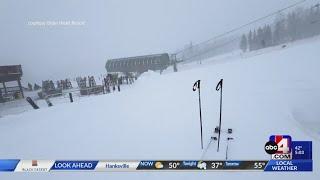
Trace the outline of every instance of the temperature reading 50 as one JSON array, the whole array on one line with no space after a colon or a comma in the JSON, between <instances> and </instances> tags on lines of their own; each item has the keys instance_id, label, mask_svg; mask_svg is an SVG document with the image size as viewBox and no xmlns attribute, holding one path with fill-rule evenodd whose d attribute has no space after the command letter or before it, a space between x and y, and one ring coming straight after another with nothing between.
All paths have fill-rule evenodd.
<instances>
[{"instance_id":1,"label":"temperature reading 50","mask_svg":"<svg viewBox=\"0 0 320 180\"><path fill-rule=\"evenodd\" d=\"M175 169L181 164L179 162L170 162L169 164L169 168L171 169Z\"/></svg>"}]
</instances>

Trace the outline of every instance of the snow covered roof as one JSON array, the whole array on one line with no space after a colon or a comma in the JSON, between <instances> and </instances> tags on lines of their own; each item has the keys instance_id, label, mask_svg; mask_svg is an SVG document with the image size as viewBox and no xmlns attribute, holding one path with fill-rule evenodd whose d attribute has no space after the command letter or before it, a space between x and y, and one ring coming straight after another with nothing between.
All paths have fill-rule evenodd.
<instances>
[{"instance_id":1,"label":"snow covered roof","mask_svg":"<svg viewBox=\"0 0 320 180\"><path fill-rule=\"evenodd\" d=\"M130 57L113 59L109 59L106 64L106 68L108 72L145 72L149 70L161 70L166 68L170 63L169 56L166 52L162 54L157 54L141 56Z\"/></svg>"},{"instance_id":2,"label":"snow covered roof","mask_svg":"<svg viewBox=\"0 0 320 180\"><path fill-rule=\"evenodd\" d=\"M21 65L11 65L7 66L0 66L0 82L4 82L13 81L18 79L21 78L22 74L22 70Z\"/></svg>"}]
</instances>

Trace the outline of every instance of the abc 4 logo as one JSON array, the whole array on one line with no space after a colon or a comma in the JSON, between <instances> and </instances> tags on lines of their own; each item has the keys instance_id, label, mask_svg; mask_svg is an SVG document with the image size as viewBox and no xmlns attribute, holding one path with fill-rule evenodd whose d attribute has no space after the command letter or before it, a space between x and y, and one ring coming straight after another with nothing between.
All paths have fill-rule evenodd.
<instances>
[{"instance_id":1,"label":"abc 4 logo","mask_svg":"<svg viewBox=\"0 0 320 180\"><path fill-rule=\"evenodd\" d=\"M270 136L269 140L265 145L265 149L266 153L271 154L273 158L278 159L290 159L291 157L291 143L292 141L291 136L287 135L273 135L271 136ZM286 156L279 156L281 155L288 155Z\"/></svg>"}]
</instances>

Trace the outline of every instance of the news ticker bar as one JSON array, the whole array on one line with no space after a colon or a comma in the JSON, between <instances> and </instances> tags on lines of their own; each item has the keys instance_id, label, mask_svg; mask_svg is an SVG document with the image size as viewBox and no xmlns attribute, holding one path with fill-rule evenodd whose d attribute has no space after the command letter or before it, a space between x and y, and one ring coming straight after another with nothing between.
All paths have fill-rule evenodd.
<instances>
[{"instance_id":1,"label":"news ticker bar","mask_svg":"<svg viewBox=\"0 0 320 180\"><path fill-rule=\"evenodd\" d=\"M0 159L0 172L72 172L76 171L95 172L114 172L121 171L119 172L130 171L229 171L291 171L295 172L300 171L312 171L313 165L312 160L280 160L236 161L202 161L190 160L180 161L182 160L174 161L104 161L106 160L99 161L95 160L91 161L75 160L30 160L8 159Z\"/></svg>"}]
</instances>

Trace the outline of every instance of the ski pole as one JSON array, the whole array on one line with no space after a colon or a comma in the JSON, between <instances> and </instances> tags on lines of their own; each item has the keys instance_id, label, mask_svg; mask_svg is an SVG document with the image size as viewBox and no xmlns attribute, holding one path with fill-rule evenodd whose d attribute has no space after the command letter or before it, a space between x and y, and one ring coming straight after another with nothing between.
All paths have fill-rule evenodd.
<instances>
[{"instance_id":1,"label":"ski pole","mask_svg":"<svg viewBox=\"0 0 320 180\"><path fill-rule=\"evenodd\" d=\"M227 140L226 154L226 160L228 160L228 150L229 148L228 149L229 143L229 141L234 139L230 137L228 137Z\"/></svg>"},{"instance_id":2,"label":"ski pole","mask_svg":"<svg viewBox=\"0 0 320 180\"><path fill-rule=\"evenodd\" d=\"M196 91L198 88L199 103L199 107L200 123L200 129L201 145L201 149L203 149L203 135L202 124L202 120L201 105L201 100L200 85L200 80L199 80L195 82L193 86L193 91Z\"/></svg>"},{"instance_id":3,"label":"ski pole","mask_svg":"<svg viewBox=\"0 0 320 180\"><path fill-rule=\"evenodd\" d=\"M219 152L220 141L221 129L222 109L222 93L223 83L223 79L221 79L217 85L216 87L216 91L220 91L220 108L219 123L219 128L218 141L217 152Z\"/></svg>"},{"instance_id":4,"label":"ski pole","mask_svg":"<svg viewBox=\"0 0 320 180\"><path fill-rule=\"evenodd\" d=\"M229 140L227 140L226 155L226 160L228 160L228 150Z\"/></svg>"}]
</instances>

